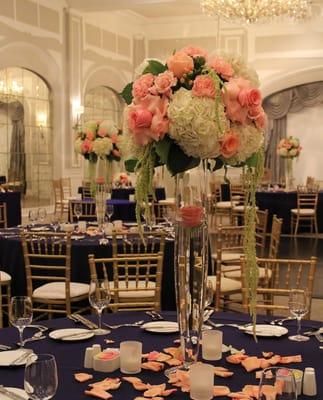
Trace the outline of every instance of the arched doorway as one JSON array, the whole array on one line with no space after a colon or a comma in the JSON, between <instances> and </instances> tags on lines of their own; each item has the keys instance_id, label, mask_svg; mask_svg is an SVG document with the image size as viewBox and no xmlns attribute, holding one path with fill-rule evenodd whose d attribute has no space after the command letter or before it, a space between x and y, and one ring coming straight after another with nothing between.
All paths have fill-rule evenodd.
<instances>
[{"instance_id":1,"label":"arched doorway","mask_svg":"<svg viewBox=\"0 0 323 400\"><path fill-rule=\"evenodd\" d=\"M52 117L51 113L52 107L51 91L46 82L38 75L27 69L16 67L11 67L0 70L0 175L4 176L13 186L22 191L23 205L30 206L49 205L51 197L51 184L53 176L53 152Z\"/></svg>"}]
</instances>

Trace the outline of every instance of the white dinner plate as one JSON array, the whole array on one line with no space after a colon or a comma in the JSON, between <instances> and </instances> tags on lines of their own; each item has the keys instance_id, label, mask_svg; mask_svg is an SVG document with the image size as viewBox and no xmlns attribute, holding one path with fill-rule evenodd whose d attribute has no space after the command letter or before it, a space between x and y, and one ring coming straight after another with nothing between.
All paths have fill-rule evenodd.
<instances>
[{"instance_id":1,"label":"white dinner plate","mask_svg":"<svg viewBox=\"0 0 323 400\"><path fill-rule=\"evenodd\" d=\"M88 339L94 336L94 333L87 329L72 328L68 329L61 329L55 330L49 333L49 337L56 340L69 341L80 341Z\"/></svg>"},{"instance_id":2,"label":"white dinner plate","mask_svg":"<svg viewBox=\"0 0 323 400\"><path fill-rule=\"evenodd\" d=\"M138 226L138 223L136 222L124 222L123 225L127 227L133 227Z\"/></svg>"},{"instance_id":3,"label":"white dinner plate","mask_svg":"<svg viewBox=\"0 0 323 400\"><path fill-rule=\"evenodd\" d=\"M22 389L10 387L6 387L4 388L11 392L18 395L27 400L29 399L29 397L26 392ZM12 400L12 398L7 396L4 394L0 393L0 400Z\"/></svg>"},{"instance_id":4,"label":"white dinner plate","mask_svg":"<svg viewBox=\"0 0 323 400\"><path fill-rule=\"evenodd\" d=\"M49 227L45 226L37 226L39 227L34 227L30 228L30 231L38 232L45 231L49 231L50 229Z\"/></svg>"},{"instance_id":5,"label":"white dinner plate","mask_svg":"<svg viewBox=\"0 0 323 400\"><path fill-rule=\"evenodd\" d=\"M279 337L284 335L288 333L288 329L286 327L274 325L261 324L257 324L256 327L256 334L257 336L268 337ZM253 326L251 325L244 329L244 332L248 334L253 334Z\"/></svg>"},{"instance_id":6,"label":"white dinner plate","mask_svg":"<svg viewBox=\"0 0 323 400\"><path fill-rule=\"evenodd\" d=\"M28 357L29 355L33 353L33 351L32 350L22 349L16 349L18 350L14 350L2 351L0 353L0 366L21 366L25 365ZM19 361L13 362L16 360L20 357L21 357L26 353L29 353L25 355L27 356L23 358L18 362Z\"/></svg>"},{"instance_id":7,"label":"white dinner plate","mask_svg":"<svg viewBox=\"0 0 323 400\"><path fill-rule=\"evenodd\" d=\"M160 333L171 333L178 332L179 328L178 324L177 322L169 321L152 321L141 325L141 328L149 332Z\"/></svg>"}]
</instances>

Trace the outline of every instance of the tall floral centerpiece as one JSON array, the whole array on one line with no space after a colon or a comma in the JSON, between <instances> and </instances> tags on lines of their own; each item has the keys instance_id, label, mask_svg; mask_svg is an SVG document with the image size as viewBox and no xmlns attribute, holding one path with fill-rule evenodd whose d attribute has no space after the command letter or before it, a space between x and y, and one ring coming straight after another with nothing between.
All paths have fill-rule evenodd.
<instances>
[{"instance_id":1,"label":"tall floral centerpiece","mask_svg":"<svg viewBox=\"0 0 323 400\"><path fill-rule=\"evenodd\" d=\"M137 172L136 196L137 204L137 218L139 223L142 206L148 209L149 196L153 196L153 183L154 167L164 164L176 179L175 270L178 318L180 327L182 347L186 365L196 360L201 329L204 304L204 291L207 274L208 259L205 170L206 166L213 170L226 166L246 166L246 183L251 193L247 197L251 205L247 210L246 220L248 224L245 237L246 254L249 271L250 293L254 295L258 280L255 253L255 190L263 165L262 149L263 141L263 130L266 118L261 102L261 95L258 89L258 81L256 73L248 68L241 59L229 56L209 56L206 50L195 47L186 47L170 56L165 64L157 60L147 60L143 63L139 76L125 87L122 94L128 105L125 110L124 119L125 147L130 155L125 163L128 170ZM192 184L186 171L199 166L198 186Z\"/></svg>"},{"instance_id":2,"label":"tall floral centerpiece","mask_svg":"<svg viewBox=\"0 0 323 400\"><path fill-rule=\"evenodd\" d=\"M299 139L295 137L291 136L290 137L281 139L278 145L277 150L277 154L282 157L286 159L285 170L285 178L286 190L291 190L294 188L293 167L293 159L299 156L302 149Z\"/></svg>"},{"instance_id":3,"label":"tall floral centerpiece","mask_svg":"<svg viewBox=\"0 0 323 400\"><path fill-rule=\"evenodd\" d=\"M89 121L77 132L75 142L75 148L76 152L84 156L84 157L89 163L89 179L94 192L95 190L95 179L97 163L99 159L106 161L104 181L106 185L110 185L112 180L111 171L111 161L120 161L121 157L119 146L121 139L121 132L112 120L104 120L102 121Z\"/></svg>"}]
</instances>

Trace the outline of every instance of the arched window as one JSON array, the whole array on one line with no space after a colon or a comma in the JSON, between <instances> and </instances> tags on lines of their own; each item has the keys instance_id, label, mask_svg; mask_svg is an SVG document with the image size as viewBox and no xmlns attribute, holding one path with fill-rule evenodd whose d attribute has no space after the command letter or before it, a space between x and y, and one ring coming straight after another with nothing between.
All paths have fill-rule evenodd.
<instances>
[{"instance_id":1,"label":"arched window","mask_svg":"<svg viewBox=\"0 0 323 400\"><path fill-rule=\"evenodd\" d=\"M26 69L15 67L0 70L0 175L5 176L7 181L14 187L22 191L23 206L36 206L50 204L52 191L51 186L53 175L53 157L51 105L51 92L46 82L39 76L33 72Z\"/></svg>"},{"instance_id":2,"label":"arched window","mask_svg":"<svg viewBox=\"0 0 323 400\"><path fill-rule=\"evenodd\" d=\"M103 86L98 86L86 92L84 102L85 108L83 117L85 122L91 120L95 120L112 119L116 123L119 128L121 128L122 120L123 106L123 102L119 94L113 89L109 87Z\"/></svg>"}]
</instances>

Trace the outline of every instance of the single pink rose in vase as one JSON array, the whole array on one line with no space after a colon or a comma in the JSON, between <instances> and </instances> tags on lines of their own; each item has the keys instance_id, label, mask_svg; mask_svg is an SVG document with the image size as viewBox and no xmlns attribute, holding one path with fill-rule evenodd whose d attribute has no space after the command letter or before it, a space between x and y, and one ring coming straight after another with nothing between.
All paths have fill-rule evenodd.
<instances>
[{"instance_id":1,"label":"single pink rose in vase","mask_svg":"<svg viewBox=\"0 0 323 400\"><path fill-rule=\"evenodd\" d=\"M189 206L185 206L181 207L179 211L179 215L181 219L182 225L186 228L192 228L196 227L200 225L203 219L204 215L204 211L203 207L195 205L191 205Z\"/></svg>"}]
</instances>

